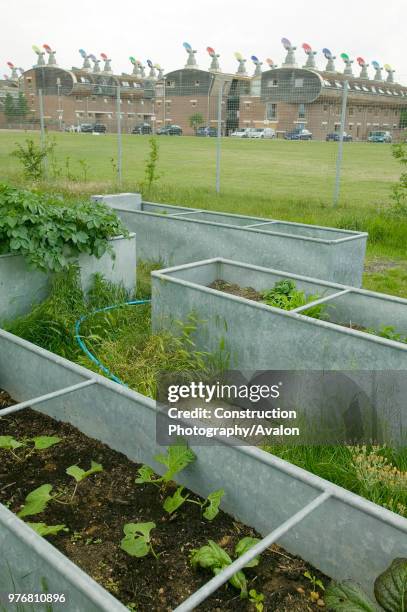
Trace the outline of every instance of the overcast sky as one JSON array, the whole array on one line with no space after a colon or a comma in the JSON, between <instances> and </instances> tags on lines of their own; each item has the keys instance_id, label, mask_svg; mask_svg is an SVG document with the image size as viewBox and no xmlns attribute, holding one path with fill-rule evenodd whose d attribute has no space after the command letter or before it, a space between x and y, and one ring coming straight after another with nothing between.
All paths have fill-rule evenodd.
<instances>
[{"instance_id":1,"label":"overcast sky","mask_svg":"<svg viewBox=\"0 0 407 612\"><path fill-rule=\"evenodd\" d=\"M35 63L35 57L30 45L47 43L56 49L58 62L62 67L80 66L79 47L98 56L105 51L112 59L112 66L115 72L130 72L131 68L128 57L133 55L145 63L147 58L161 65L168 71L182 67L186 60L186 53L181 44L186 41L198 50L197 59L199 66L206 69L210 65L206 47L211 45L221 56L220 61L222 70L235 72L237 63L232 56L237 50L248 58L253 54L263 60L268 57L280 65L284 56L280 38L287 37L298 47L297 62L302 64L306 60L301 46L305 41L318 51L317 63L320 68L325 64L321 49L326 46L336 55L346 51L353 59L361 55L369 64L373 60L389 64L396 70L395 79L407 85L407 55L406 42L407 0L344 0L340 1L316 0L255 1L243 0L155 0L140 3L136 0L100 0L92 2L85 0L19 0L8 2L2 0L0 48L2 74L7 71L6 62L11 61L26 69ZM336 64L342 69L341 60Z\"/></svg>"}]
</instances>

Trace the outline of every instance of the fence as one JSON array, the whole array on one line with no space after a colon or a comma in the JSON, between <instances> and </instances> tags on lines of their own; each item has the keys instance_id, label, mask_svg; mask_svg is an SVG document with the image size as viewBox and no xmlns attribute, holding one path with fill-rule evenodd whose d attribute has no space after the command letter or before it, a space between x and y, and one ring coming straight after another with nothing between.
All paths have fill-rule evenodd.
<instances>
[{"instance_id":1,"label":"fence","mask_svg":"<svg viewBox=\"0 0 407 612\"><path fill-rule=\"evenodd\" d=\"M369 176L365 197L378 195L374 184L381 171L391 163L391 152L386 144L404 141L407 136L407 88L392 82L367 80L339 73L323 74L296 68L282 68L259 72L257 76L231 75L194 69L173 71L160 81L101 75L97 78L76 75L76 81L71 83L62 70L45 68L28 71L17 86L0 89L0 129L40 131L43 147L49 135L61 133L57 140L59 159L66 150L70 163L79 163L85 178L100 179L112 171L119 186L130 177L142 179L142 168L148 147L145 136L157 135L162 148L161 157L167 182L191 186L229 190L250 191L256 182L260 196L292 200L305 198L337 205L341 197L350 198L357 186L361 169ZM48 170L56 174L55 164L48 160ZM68 134L79 136L74 145ZM397 178L396 166L388 171ZM345 179L345 195L341 190ZM100 137L95 143L92 134ZM106 136L108 144L100 141Z\"/></svg>"}]
</instances>

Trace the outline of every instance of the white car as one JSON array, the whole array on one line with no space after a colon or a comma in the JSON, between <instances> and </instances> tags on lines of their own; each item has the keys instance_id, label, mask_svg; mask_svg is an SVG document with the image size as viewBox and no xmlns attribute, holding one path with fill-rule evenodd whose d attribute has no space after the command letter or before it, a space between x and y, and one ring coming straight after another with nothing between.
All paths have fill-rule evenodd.
<instances>
[{"instance_id":1,"label":"white car","mask_svg":"<svg viewBox=\"0 0 407 612\"><path fill-rule=\"evenodd\" d=\"M275 130L271 128L249 128L248 137L251 138L263 139L266 138L275 138L276 134L275 135Z\"/></svg>"},{"instance_id":2,"label":"white car","mask_svg":"<svg viewBox=\"0 0 407 612\"><path fill-rule=\"evenodd\" d=\"M238 128L238 129L231 133L230 135L231 137L242 138L246 138L248 137L248 133L250 129L251 128Z\"/></svg>"}]
</instances>

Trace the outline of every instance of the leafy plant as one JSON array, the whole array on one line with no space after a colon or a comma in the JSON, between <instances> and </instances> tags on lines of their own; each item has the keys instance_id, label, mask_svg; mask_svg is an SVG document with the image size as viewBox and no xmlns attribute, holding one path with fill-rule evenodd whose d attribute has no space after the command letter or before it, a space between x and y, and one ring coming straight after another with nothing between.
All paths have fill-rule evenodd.
<instances>
[{"instance_id":1,"label":"leafy plant","mask_svg":"<svg viewBox=\"0 0 407 612\"><path fill-rule=\"evenodd\" d=\"M196 459L196 456L184 441L179 444L169 447L166 454L155 455L155 460L167 467L167 470L162 477L163 482L167 482L172 481L176 475Z\"/></svg>"},{"instance_id":2,"label":"leafy plant","mask_svg":"<svg viewBox=\"0 0 407 612\"><path fill-rule=\"evenodd\" d=\"M25 177L32 180L37 181L44 177L45 169L44 164L48 154L52 153L55 147L55 142L47 142L43 145L36 144L33 139L27 138L24 146L16 142L16 149L10 154L19 160L23 167Z\"/></svg>"},{"instance_id":3,"label":"leafy plant","mask_svg":"<svg viewBox=\"0 0 407 612\"><path fill-rule=\"evenodd\" d=\"M99 472L103 471L103 467L101 464L97 463L92 460L90 469L86 471L76 465L69 466L66 470L67 474L73 477L76 482L71 498L71 501L75 495L77 490L78 484L91 475Z\"/></svg>"},{"instance_id":4,"label":"leafy plant","mask_svg":"<svg viewBox=\"0 0 407 612\"><path fill-rule=\"evenodd\" d=\"M39 523L35 523L27 522L26 524L34 530L38 535L42 536L53 535L57 535L61 531L70 531L64 524L49 526L45 523L41 522Z\"/></svg>"},{"instance_id":5,"label":"leafy plant","mask_svg":"<svg viewBox=\"0 0 407 612\"><path fill-rule=\"evenodd\" d=\"M75 479L78 484L80 482L89 476L95 473L103 471L103 466L97 463L92 460L90 469L86 471L76 465L71 466L66 469L66 473L71 476Z\"/></svg>"},{"instance_id":6,"label":"leafy plant","mask_svg":"<svg viewBox=\"0 0 407 612\"><path fill-rule=\"evenodd\" d=\"M407 558L396 558L392 563L375 581L374 588L375 598L385 612L406 612L407 608ZM328 608L336 612L377 612L377 606L365 593L358 584L350 580L339 583L332 582L327 589L325 600Z\"/></svg>"},{"instance_id":7,"label":"leafy plant","mask_svg":"<svg viewBox=\"0 0 407 612\"><path fill-rule=\"evenodd\" d=\"M253 603L257 612L263 612L264 608L264 606L263 602L265 598L265 597L262 593L258 593L255 589L251 589L249 592L249 599L250 603Z\"/></svg>"},{"instance_id":8,"label":"leafy plant","mask_svg":"<svg viewBox=\"0 0 407 612\"><path fill-rule=\"evenodd\" d=\"M39 194L31 191L17 189L0 183L0 253L11 253L23 255L29 264L43 271L56 271L65 270L80 253L86 253L100 258L106 252L113 253L108 239L121 234L129 234L113 211L101 203L84 201L65 207L59 198Z\"/></svg>"},{"instance_id":9,"label":"leafy plant","mask_svg":"<svg viewBox=\"0 0 407 612\"><path fill-rule=\"evenodd\" d=\"M147 555L151 552L155 558L159 558L152 547L150 532L157 526L154 522L148 522L144 523L128 523L124 525L123 530L125 535L121 542L121 547L128 555L136 557L143 557Z\"/></svg>"},{"instance_id":10,"label":"leafy plant","mask_svg":"<svg viewBox=\"0 0 407 612\"><path fill-rule=\"evenodd\" d=\"M310 295L306 296L304 292L296 289L296 285L295 282L289 279L285 279L276 282L273 288L267 290L262 293L263 300L267 305L286 310L292 310L313 301L319 299L320 295ZM325 308L324 303L310 308L306 311L306 315L311 317L321 319Z\"/></svg>"},{"instance_id":11,"label":"leafy plant","mask_svg":"<svg viewBox=\"0 0 407 612\"><path fill-rule=\"evenodd\" d=\"M20 461L27 459L31 454L38 450L39 451L47 449L61 441L60 437L52 436L39 436L32 438L25 438L19 441L8 435L6 436L0 436L0 448L10 451L15 458ZM27 448L32 441L34 444L26 455L20 456L13 452L18 448L24 447Z\"/></svg>"},{"instance_id":12,"label":"leafy plant","mask_svg":"<svg viewBox=\"0 0 407 612\"><path fill-rule=\"evenodd\" d=\"M226 551L212 540L208 540L208 544L198 549L191 550L190 564L195 568L199 566L206 569L210 569L216 575L220 573L225 568L232 564L232 559ZM240 595L242 599L248 597L247 588L247 581L244 573L241 569L233 575L229 580L231 585L240 590ZM238 542L235 548L235 558L240 557L259 541L257 538L245 537ZM249 568L257 566L259 562L259 557L256 557L244 567Z\"/></svg>"},{"instance_id":13,"label":"leafy plant","mask_svg":"<svg viewBox=\"0 0 407 612\"><path fill-rule=\"evenodd\" d=\"M32 491L27 495L25 499L25 503L22 509L18 512L17 516L21 518L32 515L40 513L46 508L48 502L52 500L54 496L51 495L52 485L48 484L44 484Z\"/></svg>"},{"instance_id":14,"label":"leafy plant","mask_svg":"<svg viewBox=\"0 0 407 612\"><path fill-rule=\"evenodd\" d=\"M320 590L325 591L325 588L321 580L319 579L308 571L307 571L305 572L304 573L304 577L308 579L312 586L312 590L310 593L310 597L312 601L319 601L320 599L320 594L317 590L317 588L322 589Z\"/></svg>"},{"instance_id":15,"label":"leafy plant","mask_svg":"<svg viewBox=\"0 0 407 612\"><path fill-rule=\"evenodd\" d=\"M403 170L401 174L399 182L393 186L391 195L392 203L392 207L391 212L398 216L403 216L407 215L407 172ZM405 144L401 144L393 145L392 152L393 157L399 161L403 168L407 165L407 148Z\"/></svg>"},{"instance_id":16,"label":"leafy plant","mask_svg":"<svg viewBox=\"0 0 407 612\"><path fill-rule=\"evenodd\" d=\"M382 326L378 331L370 328L366 330L366 332L388 339L399 342L407 343L407 337L403 336L395 330L394 326Z\"/></svg>"}]
</instances>

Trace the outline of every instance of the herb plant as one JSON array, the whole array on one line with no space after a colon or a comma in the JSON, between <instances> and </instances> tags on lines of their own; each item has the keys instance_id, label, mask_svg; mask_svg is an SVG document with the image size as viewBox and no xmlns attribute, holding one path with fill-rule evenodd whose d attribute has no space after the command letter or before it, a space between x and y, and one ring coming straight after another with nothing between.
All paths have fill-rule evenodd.
<instances>
[{"instance_id":1,"label":"herb plant","mask_svg":"<svg viewBox=\"0 0 407 612\"><path fill-rule=\"evenodd\" d=\"M199 566L206 569L210 569L216 575L228 566L232 564L232 559L226 551L212 540L208 540L208 545L203 546L199 549L191 550L190 564L195 568ZM229 581L235 588L239 589L241 598L245 598L248 596L247 587L247 581L244 573L241 569L233 575ZM237 558L241 556L245 553L259 541L257 538L245 537L238 542L235 548L235 557ZM259 557L256 557L244 567L249 568L256 567L259 563Z\"/></svg>"},{"instance_id":2,"label":"herb plant","mask_svg":"<svg viewBox=\"0 0 407 612\"><path fill-rule=\"evenodd\" d=\"M303 291L296 289L296 283L288 278L275 283L274 287L263 292L262 294L263 300L267 305L285 310L292 310L320 298L318 294L312 295L306 295ZM322 318L325 308L324 303L310 308L306 312L307 316L318 319Z\"/></svg>"},{"instance_id":3,"label":"herb plant","mask_svg":"<svg viewBox=\"0 0 407 612\"><path fill-rule=\"evenodd\" d=\"M75 205L66 206L56 197L18 189L0 183L0 253L22 254L30 265L44 271L58 271L66 269L81 252L100 258L105 252L112 252L108 239L118 235L129 235L113 211L101 203L86 201L79 202Z\"/></svg>"},{"instance_id":4,"label":"herb plant","mask_svg":"<svg viewBox=\"0 0 407 612\"><path fill-rule=\"evenodd\" d=\"M128 555L136 557L143 557L147 555L151 552L156 559L158 556L155 552L152 545L150 533L157 525L153 522L147 522L145 523L128 523L124 525L123 530L125 535L121 542L121 547Z\"/></svg>"}]
</instances>

